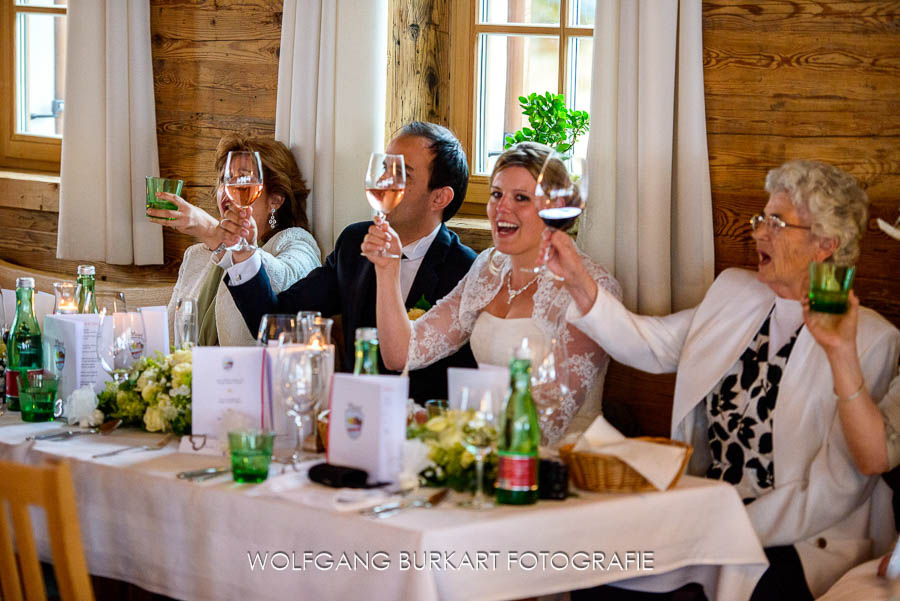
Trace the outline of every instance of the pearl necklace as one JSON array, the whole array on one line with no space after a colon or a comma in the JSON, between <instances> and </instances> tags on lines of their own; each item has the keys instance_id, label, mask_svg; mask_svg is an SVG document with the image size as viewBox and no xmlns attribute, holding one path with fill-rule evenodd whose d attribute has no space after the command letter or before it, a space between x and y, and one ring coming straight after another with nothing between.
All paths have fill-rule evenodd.
<instances>
[{"instance_id":1,"label":"pearl necklace","mask_svg":"<svg viewBox=\"0 0 900 601\"><path fill-rule=\"evenodd\" d=\"M511 283L512 277L511 271L507 280L508 302L511 305L514 299L518 296L524 292L535 282L536 282L540 274L536 274L533 278L520 288L514 290Z\"/></svg>"}]
</instances>

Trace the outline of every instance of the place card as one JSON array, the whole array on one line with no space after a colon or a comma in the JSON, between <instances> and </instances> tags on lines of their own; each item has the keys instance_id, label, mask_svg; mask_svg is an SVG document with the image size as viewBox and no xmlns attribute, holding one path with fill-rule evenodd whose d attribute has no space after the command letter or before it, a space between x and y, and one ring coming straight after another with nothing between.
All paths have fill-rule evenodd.
<instances>
[{"instance_id":1,"label":"place card","mask_svg":"<svg viewBox=\"0 0 900 601\"><path fill-rule=\"evenodd\" d=\"M499 409L506 397L509 386L509 368L490 365L482 365L477 369L452 367L447 369L448 383L448 400L450 409L459 409L461 405L462 394L463 388L467 388L469 398L480 399L484 396L485 392L490 391L495 405Z\"/></svg>"},{"instance_id":2,"label":"place card","mask_svg":"<svg viewBox=\"0 0 900 601\"><path fill-rule=\"evenodd\" d=\"M168 316L167 308L164 306L146 306L138 309L142 316L145 334L145 356L153 356L157 351L164 355L171 352L169 337Z\"/></svg>"},{"instance_id":3,"label":"place card","mask_svg":"<svg viewBox=\"0 0 900 601\"><path fill-rule=\"evenodd\" d=\"M221 441L228 430L243 427L261 428L265 427L264 408L267 401L263 388L263 363L264 349L259 347L207 347L199 346L192 349L193 372L192 377L192 431L196 437L201 434Z\"/></svg>"},{"instance_id":4,"label":"place card","mask_svg":"<svg viewBox=\"0 0 900 601\"><path fill-rule=\"evenodd\" d=\"M408 377L396 376L335 374L333 378L329 417L328 450L328 463L358 468L368 471L370 483L394 481L402 469L402 454L406 433L406 407L408 395Z\"/></svg>"}]
</instances>

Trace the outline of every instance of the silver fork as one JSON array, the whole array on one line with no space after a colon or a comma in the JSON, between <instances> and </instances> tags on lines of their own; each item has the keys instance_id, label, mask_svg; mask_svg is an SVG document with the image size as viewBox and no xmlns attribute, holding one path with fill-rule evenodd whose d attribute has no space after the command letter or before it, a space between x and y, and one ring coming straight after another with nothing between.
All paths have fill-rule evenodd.
<instances>
[{"instance_id":1,"label":"silver fork","mask_svg":"<svg viewBox=\"0 0 900 601\"><path fill-rule=\"evenodd\" d=\"M147 445L130 446L100 454L93 455L92 458L100 458L113 456L130 450L142 450L147 451L160 450L166 447L175 435L171 433L169 433L162 439L153 444Z\"/></svg>"}]
</instances>

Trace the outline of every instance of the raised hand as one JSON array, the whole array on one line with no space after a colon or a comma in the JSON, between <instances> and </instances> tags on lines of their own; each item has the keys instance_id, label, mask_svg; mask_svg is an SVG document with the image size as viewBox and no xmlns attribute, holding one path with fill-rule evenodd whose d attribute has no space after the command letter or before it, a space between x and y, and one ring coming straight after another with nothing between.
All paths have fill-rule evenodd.
<instances>
[{"instance_id":1,"label":"raised hand","mask_svg":"<svg viewBox=\"0 0 900 601\"><path fill-rule=\"evenodd\" d=\"M402 246L398 234L384 221L380 224L371 225L361 245L361 251L375 266L377 270L392 266L399 266L399 258L391 258L390 254L400 258L402 252Z\"/></svg>"},{"instance_id":2,"label":"raised hand","mask_svg":"<svg viewBox=\"0 0 900 601\"><path fill-rule=\"evenodd\" d=\"M582 314L588 312L595 301L597 296L597 285L586 269L571 237L563 231L557 230L545 230L541 253L545 252L549 244L546 267L563 280L563 284L570 293Z\"/></svg>"},{"instance_id":3,"label":"raised hand","mask_svg":"<svg viewBox=\"0 0 900 601\"><path fill-rule=\"evenodd\" d=\"M187 202L179 196L163 192L157 192L157 198L171 202L177 206L177 210L147 208L146 213L151 222L173 228L178 231L196 238L211 248L215 248L221 241L221 233L216 232L218 224L217 220L202 209Z\"/></svg>"},{"instance_id":4,"label":"raised hand","mask_svg":"<svg viewBox=\"0 0 900 601\"><path fill-rule=\"evenodd\" d=\"M252 215L251 207L240 208L232 203L227 203L224 207L224 213L222 221L217 225L222 234L222 241L227 248L237 245L242 238L255 245L257 241L258 232L256 223ZM243 262L253 254L254 248L242 251L232 251L232 258L235 263Z\"/></svg>"},{"instance_id":5,"label":"raised hand","mask_svg":"<svg viewBox=\"0 0 900 601\"><path fill-rule=\"evenodd\" d=\"M802 299L804 322L811 335L828 354L843 350L856 354L856 340L859 311L859 299L851 289L849 295L847 312L843 314L834 314L811 311L808 298Z\"/></svg>"}]
</instances>

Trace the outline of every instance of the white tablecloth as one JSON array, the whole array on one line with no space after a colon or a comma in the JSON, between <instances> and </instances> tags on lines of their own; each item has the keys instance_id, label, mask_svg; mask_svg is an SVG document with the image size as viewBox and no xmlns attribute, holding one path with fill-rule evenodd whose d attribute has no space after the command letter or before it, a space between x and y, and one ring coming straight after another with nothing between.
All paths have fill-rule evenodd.
<instances>
[{"instance_id":1,"label":"white tablecloth","mask_svg":"<svg viewBox=\"0 0 900 601\"><path fill-rule=\"evenodd\" d=\"M537 596L650 575L678 586L693 578L706 582L708 597L732 601L747 598L767 561L736 492L729 485L685 476L674 491L611 496L583 492L564 502L543 501L527 507L504 506L481 513L454 507L461 495L451 495L439 508L409 510L382 520L270 496L267 488L233 483L228 475L200 484L175 479L176 472L227 463L224 459L176 453L175 442L162 451L131 451L105 459L90 460L91 455L126 444L158 441L159 435L119 430L107 436L86 436L62 442L24 443L25 436L60 426L53 424L22 424L16 415L0 417L0 458L36 463L46 456L71 457L87 562L92 573L134 583L148 590L191 601L333 599L438 600L502 600ZM267 558L265 569L250 564L255 557Z\"/></svg>"}]
</instances>

